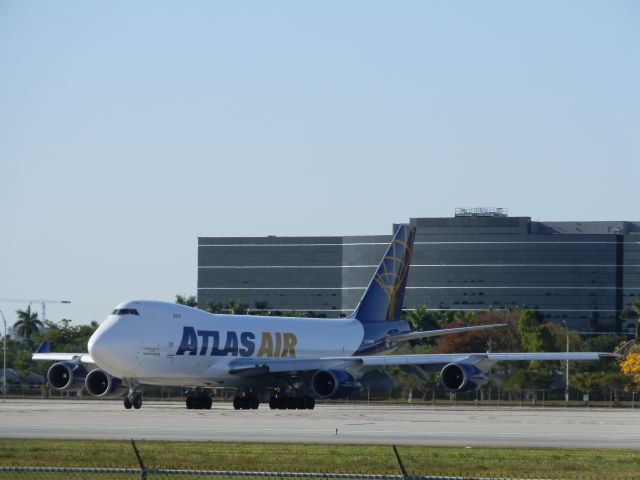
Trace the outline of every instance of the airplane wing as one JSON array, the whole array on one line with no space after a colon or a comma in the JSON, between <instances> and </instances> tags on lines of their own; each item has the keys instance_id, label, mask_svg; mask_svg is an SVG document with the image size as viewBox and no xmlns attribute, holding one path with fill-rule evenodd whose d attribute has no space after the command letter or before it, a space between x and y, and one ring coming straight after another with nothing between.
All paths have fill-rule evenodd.
<instances>
[{"instance_id":1,"label":"airplane wing","mask_svg":"<svg viewBox=\"0 0 640 480\"><path fill-rule=\"evenodd\" d=\"M414 331L412 332L394 335L390 335L386 337L386 341L391 342L399 342L413 340L430 337L440 336L449 334L467 332L509 326L505 323L500 324L496 324L462 327L422 331Z\"/></svg>"},{"instance_id":2,"label":"airplane wing","mask_svg":"<svg viewBox=\"0 0 640 480\"><path fill-rule=\"evenodd\" d=\"M591 352L550 352L528 353L489 353L433 354L391 355L339 357L304 358L281 359L267 358L249 358L233 360L229 365L229 373L244 377L249 377L310 371L325 369L346 369L357 367L370 367L412 365L445 365L451 363L462 363L476 365L484 369L500 361L529 361L536 360L547 361L570 360L597 360L603 358L617 358L624 357L636 341L632 340L613 353Z\"/></svg>"},{"instance_id":3,"label":"airplane wing","mask_svg":"<svg viewBox=\"0 0 640 480\"><path fill-rule=\"evenodd\" d=\"M32 360L41 361L79 361L84 364L95 364L90 354L86 353L75 353L53 352L49 352L37 353L37 352L32 354Z\"/></svg>"},{"instance_id":4,"label":"airplane wing","mask_svg":"<svg viewBox=\"0 0 640 480\"><path fill-rule=\"evenodd\" d=\"M39 361L78 361L84 364L95 364L90 354L86 353L74 353L54 352L50 352L50 345L48 341L44 341L39 346L35 353L32 354L32 360Z\"/></svg>"}]
</instances>

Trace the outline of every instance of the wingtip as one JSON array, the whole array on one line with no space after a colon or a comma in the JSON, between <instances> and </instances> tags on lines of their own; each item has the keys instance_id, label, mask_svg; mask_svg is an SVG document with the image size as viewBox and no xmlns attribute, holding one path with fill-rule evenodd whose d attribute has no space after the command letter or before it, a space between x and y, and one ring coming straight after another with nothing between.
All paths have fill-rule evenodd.
<instances>
[{"instance_id":1,"label":"wingtip","mask_svg":"<svg viewBox=\"0 0 640 480\"><path fill-rule=\"evenodd\" d=\"M622 357L626 357L630 351L632 347L638 343L638 340L635 338L630 340L624 344L619 348L613 352L614 357L615 356Z\"/></svg>"}]
</instances>

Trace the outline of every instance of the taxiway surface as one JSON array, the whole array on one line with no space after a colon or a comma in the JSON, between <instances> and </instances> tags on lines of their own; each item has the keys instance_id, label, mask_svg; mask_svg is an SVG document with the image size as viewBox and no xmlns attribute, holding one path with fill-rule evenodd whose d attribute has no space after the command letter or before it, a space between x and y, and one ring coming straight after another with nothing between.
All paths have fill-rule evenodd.
<instances>
[{"instance_id":1,"label":"taxiway surface","mask_svg":"<svg viewBox=\"0 0 640 480\"><path fill-rule=\"evenodd\" d=\"M9 400L0 406L0 437L9 438L184 440L335 443L561 447L617 448L640 448L640 410L621 409L440 407L409 405L318 405L315 410L271 410L264 404L257 410L236 411L228 404L214 404L213 410L187 410L182 402L145 402L141 410L125 410L120 401L22 400Z\"/></svg>"}]
</instances>

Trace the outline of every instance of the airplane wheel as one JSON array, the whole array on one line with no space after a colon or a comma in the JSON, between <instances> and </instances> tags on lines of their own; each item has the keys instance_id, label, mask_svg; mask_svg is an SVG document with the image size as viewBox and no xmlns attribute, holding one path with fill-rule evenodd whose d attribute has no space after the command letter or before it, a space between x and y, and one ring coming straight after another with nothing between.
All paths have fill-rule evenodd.
<instances>
[{"instance_id":1,"label":"airplane wheel","mask_svg":"<svg viewBox=\"0 0 640 480\"><path fill-rule=\"evenodd\" d=\"M270 409L276 409L278 404L278 400L277 397L270 397L269 401L269 405Z\"/></svg>"},{"instance_id":2,"label":"airplane wheel","mask_svg":"<svg viewBox=\"0 0 640 480\"><path fill-rule=\"evenodd\" d=\"M127 397L125 397L123 401L124 407L126 409L130 409L132 408L132 404L131 400Z\"/></svg>"},{"instance_id":3,"label":"airplane wheel","mask_svg":"<svg viewBox=\"0 0 640 480\"><path fill-rule=\"evenodd\" d=\"M239 410L242 406L242 402L243 404L241 397L239 397L235 396L233 402L233 406L235 410Z\"/></svg>"},{"instance_id":4,"label":"airplane wheel","mask_svg":"<svg viewBox=\"0 0 640 480\"><path fill-rule=\"evenodd\" d=\"M306 398L306 408L312 410L314 409L315 405L315 400L313 397L309 396L307 397Z\"/></svg>"},{"instance_id":5,"label":"airplane wheel","mask_svg":"<svg viewBox=\"0 0 640 480\"><path fill-rule=\"evenodd\" d=\"M205 409L206 409L210 410L212 406L212 402L213 402L211 397L205 397Z\"/></svg>"},{"instance_id":6,"label":"airplane wheel","mask_svg":"<svg viewBox=\"0 0 640 480\"><path fill-rule=\"evenodd\" d=\"M251 397L249 402L251 409L258 409L260 402L258 396L255 396L255 395Z\"/></svg>"},{"instance_id":7,"label":"airplane wheel","mask_svg":"<svg viewBox=\"0 0 640 480\"><path fill-rule=\"evenodd\" d=\"M142 400L141 396L135 396L132 402L134 409L140 409L142 405Z\"/></svg>"},{"instance_id":8,"label":"airplane wheel","mask_svg":"<svg viewBox=\"0 0 640 480\"><path fill-rule=\"evenodd\" d=\"M187 410L188 409L192 409L194 408L193 401L193 397L189 396L187 396L185 401Z\"/></svg>"}]
</instances>

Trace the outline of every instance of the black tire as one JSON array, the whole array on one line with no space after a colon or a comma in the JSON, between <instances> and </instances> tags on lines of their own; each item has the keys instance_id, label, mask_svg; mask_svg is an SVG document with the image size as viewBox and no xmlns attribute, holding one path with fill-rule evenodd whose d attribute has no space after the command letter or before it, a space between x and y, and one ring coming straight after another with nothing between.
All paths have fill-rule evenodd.
<instances>
[{"instance_id":1,"label":"black tire","mask_svg":"<svg viewBox=\"0 0 640 480\"><path fill-rule=\"evenodd\" d=\"M193 401L193 397L189 396L187 396L186 399L185 404L186 402L186 408L188 409L192 409L194 408Z\"/></svg>"},{"instance_id":2,"label":"black tire","mask_svg":"<svg viewBox=\"0 0 640 480\"><path fill-rule=\"evenodd\" d=\"M251 409L258 409L260 402L258 396L254 395L250 397L250 405Z\"/></svg>"},{"instance_id":3,"label":"black tire","mask_svg":"<svg viewBox=\"0 0 640 480\"><path fill-rule=\"evenodd\" d=\"M135 409L140 409L142 405L142 400L141 396L135 396L132 402L134 410Z\"/></svg>"},{"instance_id":4,"label":"black tire","mask_svg":"<svg viewBox=\"0 0 640 480\"><path fill-rule=\"evenodd\" d=\"M270 409L277 409L278 407L278 398L276 397L270 397L269 401L269 405Z\"/></svg>"},{"instance_id":5,"label":"black tire","mask_svg":"<svg viewBox=\"0 0 640 480\"><path fill-rule=\"evenodd\" d=\"M123 401L124 407L124 408L128 410L132 408L132 404L131 400L127 397L125 397Z\"/></svg>"},{"instance_id":6,"label":"black tire","mask_svg":"<svg viewBox=\"0 0 640 480\"><path fill-rule=\"evenodd\" d=\"M315 406L315 400L313 397L309 396L307 397L306 398L306 408L310 410L313 410Z\"/></svg>"},{"instance_id":7,"label":"black tire","mask_svg":"<svg viewBox=\"0 0 640 480\"><path fill-rule=\"evenodd\" d=\"M205 409L210 410L212 406L213 401L211 397L205 397Z\"/></svg>"},{"instance_id":8,"label":"black tire","mask_svg":"<svg viewBox=\"0 0 640 480\"><path fill-rule=\"evenodd\" d=\"M233 398L233 406L235 410L238 410L242 408L242 398L237 396Z\"/></svg>"}]
</instances>

